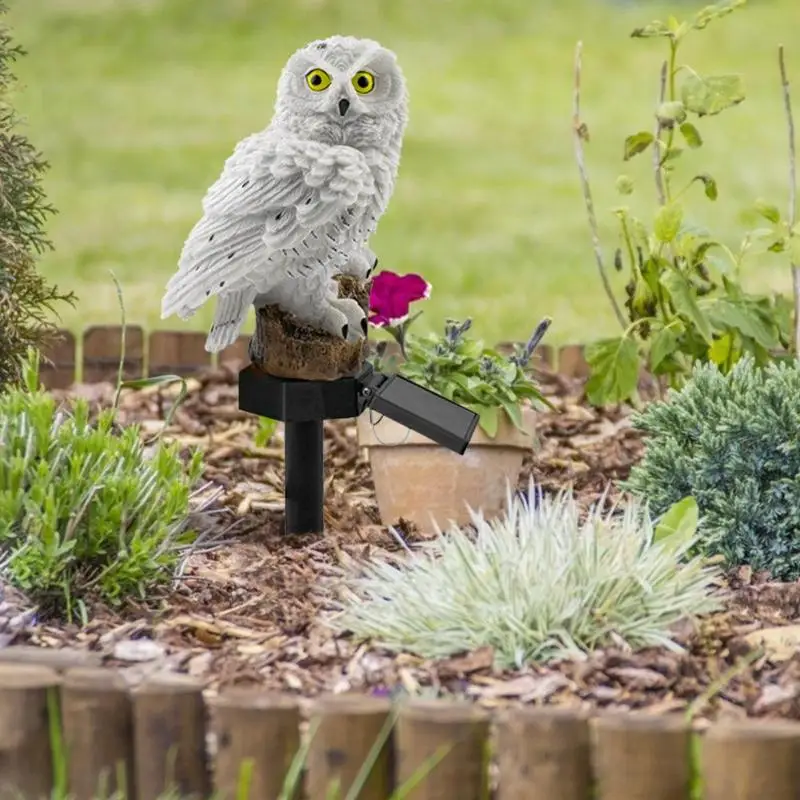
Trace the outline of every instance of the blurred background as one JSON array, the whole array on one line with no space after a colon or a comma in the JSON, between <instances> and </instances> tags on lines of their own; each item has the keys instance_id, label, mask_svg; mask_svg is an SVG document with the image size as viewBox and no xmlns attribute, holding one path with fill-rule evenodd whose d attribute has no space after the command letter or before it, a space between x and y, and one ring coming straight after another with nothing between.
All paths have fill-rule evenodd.
<instances>
[{"instance_id":1,"label":"blurred background","mask_svg":"<svg viewBox=\"0 0 800 800\"><path fill-rule=\"evenodd\" d=\"M160 299L188 231L199 216L202 196L238 140L270 122L278 73L290 54L309 40L337 33L373 37L396 52L410 86L411 114L397 189L372 245L385 269L423 274L434 286L421 324L438 327L446 316L475 318L477 332L490 341L526 338L542 315L552 315L551 344L584 342L613 331L615 324L597 274L575 160L571 132L574 48L583 40L583 117L591 132L586 159L608 262L618 242L612 208L623 202L646 218L654 205L649 155L624 164L622 156L625 135L650 128L666 41L629 39L630 30L658 17L690 15L703 4L677 0L669 4L604 0L10 0L9 24L28 55L19 63L16 105L27 120L27 134L51 163L45 186L59 213L49 225L56 249L41 260L45 275L78 295L79 305L63 314L64 326L79 330L89 324L119 324L119 312L110 268L122 283L129 320L153 328L205 329L211 320L211 305L187 323L159 320ZM688 177L702 170L716 176L720 199L711 204L699 189L690 193L692 220L734 245L753 221L748 210L759 197L786 208L788 148L777 61L777 45L784 41L800 118L800 3L796 0L751 0L749 5L686 40L681 59L703 73L741 72L748 96L743 105L699 125L707 143L680 167ZM770 254L750 260L746 278L751 285L789 290L787 260ZM635 195L620 199L613 186L622 171L636 180Z\"/></svg>"}]
</instances>

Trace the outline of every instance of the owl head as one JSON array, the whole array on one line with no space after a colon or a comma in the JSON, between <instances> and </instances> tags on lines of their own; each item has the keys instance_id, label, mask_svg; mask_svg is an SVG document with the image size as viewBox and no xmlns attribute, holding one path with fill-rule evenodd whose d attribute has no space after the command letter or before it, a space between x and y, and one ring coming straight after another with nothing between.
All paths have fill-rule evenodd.
<instances>
[{"instance_id":1,"label":"owl head","mask_svg":"<svg viewBox=\"0 0 800 800\"><path fill-rule=\"evenodd\" d=\"M287 63L279 80L275 115L298 134L332 144L369 145L401 136L407 120L407 91L405 81L394 54L375 41L344 36L334 36L312 42L294 53Z\"/></svg>"}]
</instances>

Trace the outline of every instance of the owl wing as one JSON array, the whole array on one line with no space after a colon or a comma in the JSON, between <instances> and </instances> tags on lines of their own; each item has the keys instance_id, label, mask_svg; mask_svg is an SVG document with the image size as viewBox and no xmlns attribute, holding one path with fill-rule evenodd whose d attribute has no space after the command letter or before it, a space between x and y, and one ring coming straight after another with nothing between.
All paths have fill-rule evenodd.
<instances>
[{"instance_id":1,"label":"owl wing","mask_svg":"<svg viewBox=\"0 0 800 800\"><path fill-rule=\"evenodd\" d=\"M316 142L275 137L267 133L254 135L240 143L227 161L220 177L210 188L203 200L203 215L190 233L182 250L177 272L170 278L162 304L162 319L176 312L183 318L188 317L212 295L236 291L253 284L249 278L256 272L260 289L285 277L286 251L291 250L296 257L327 243L321 237L335 238L325 229L328 223L341 220L341 226L348 226L348 208L365 204L375 191L375 181L364 157L357 149L341 146L329 147Z\"/></svg>"}]
</instances>

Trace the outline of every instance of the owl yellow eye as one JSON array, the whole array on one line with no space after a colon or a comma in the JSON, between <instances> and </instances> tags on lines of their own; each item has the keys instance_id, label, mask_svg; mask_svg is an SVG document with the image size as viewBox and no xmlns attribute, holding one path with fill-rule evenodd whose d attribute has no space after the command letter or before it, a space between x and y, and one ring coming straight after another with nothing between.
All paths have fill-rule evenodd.
<instances>
[{"instance_id":1,"label":"owl yellow eye","mask_svg":"<svg viewBox=\"0 0 800 800\"><path fill-rule=\"evenodd\" d=\"M319 92L328 88L332 81L331 76L322 69L316 68L308 72L305 77L307 84L312 91Z\"/></svg>"},{"instance_id":2,"label":"owl yellow eye","mask_svg":"<svg viewBox=\"0 0 800 800\"><path fill-rule=\"evenodd\" d=\"M360 71L355 74L352 80L352 84L357 93L362 94L367 94L374 90L375 83L375 79L374 75L366 71Z\"/></svg>"}]
</instances>

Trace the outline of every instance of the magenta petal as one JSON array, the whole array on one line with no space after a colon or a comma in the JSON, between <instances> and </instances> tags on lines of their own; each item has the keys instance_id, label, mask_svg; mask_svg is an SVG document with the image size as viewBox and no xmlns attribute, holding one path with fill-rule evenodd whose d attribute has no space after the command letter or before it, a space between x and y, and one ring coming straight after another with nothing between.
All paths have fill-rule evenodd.
<instances>
[{"instance_id":1,"label":"magenta petal","mask_svg":"<svg viewBox=\"0 0 800 800\"><path fill-rule=\"evenodd\" d=\"M431 286L419 275L415 274L408 274L401 277L398 283L398 289L409 303L427 297Z\"/></svg>"},{"instance_id":2,"label":"magenta petal","mask_svg":"<svg viewBox=\"0 0 800 800\"><path fill-rule=\"evenodd\" d=\"M406 318L409 313L409 307L412 302L428 297L430 286L420 275L410 274L401 276L391 271L384 271L376 275L373 281L370 296L370 310L376 313L372 319L377 320L372 324L381 325L396 323Z\"/></svg>"},{"instance_id":3,"label":"magenta petal","mask_svg":"<svg viewBox=\"0 0 800 800\"><path fill-rule=\"evenodd\" d=\"M397 283L400 279L400 276L390 271L383 271L373 278L370 294L370 306L374 308L379 308L381 304L387 300L393 292Z\"/></svg>"},{"instance_id":4,"label":"magenta petal","mask_svg":"<svg viewBox=\"0 0 800 800\"><path fill-rule=\"evenodd\" d=\"M390 320L381 314L377 313L368 318L369 323L377 327L383 327L389 324Z\"/></svg>"},{"instance_id":5,"label":"magenta petal","mask_svg":"<svg viewBox=\"0 0 800 800\"><path fill-rule=\"evenodd\" d=\"M403 318L409 314L409 301L399 293L389 298L387 302L380 308L381 313L393 320L397 320Z\"/></svg>"}]
</instances>

